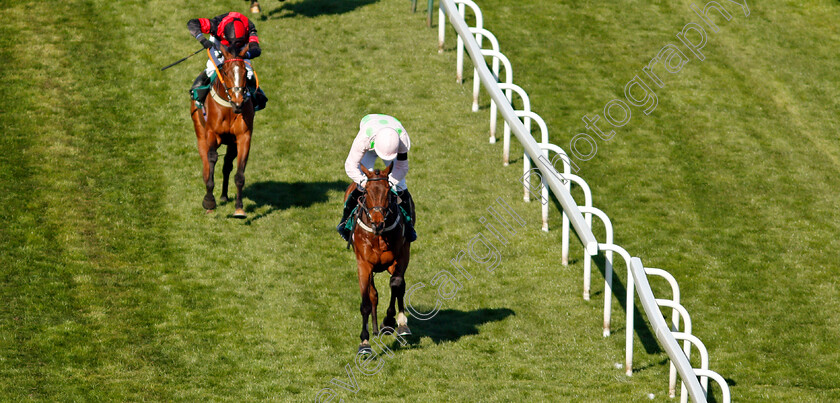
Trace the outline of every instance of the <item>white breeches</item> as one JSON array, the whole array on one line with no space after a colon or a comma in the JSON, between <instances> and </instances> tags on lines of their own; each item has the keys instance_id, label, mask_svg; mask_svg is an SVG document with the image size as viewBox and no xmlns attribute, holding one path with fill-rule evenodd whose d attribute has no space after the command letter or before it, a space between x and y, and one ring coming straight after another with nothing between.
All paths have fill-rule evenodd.
<instances>
[{"instance_id":1,"label":"white breeches","mask_svg":"<svg viewBox=\"0 0 840 403\"><path fill-rule=\"evenodd\" d=\"M208 59L206 65L205 73L209 78L216 71L215 68L214 63L212 59ZM247 64L246 62L247 79L250 81L253 80L253 72L252 68L250 64L250 60L249 59ZM214 50L215 54L218 59L220 63L224 61L224 58L219 50Z\"/></svg>"}]
</instances>

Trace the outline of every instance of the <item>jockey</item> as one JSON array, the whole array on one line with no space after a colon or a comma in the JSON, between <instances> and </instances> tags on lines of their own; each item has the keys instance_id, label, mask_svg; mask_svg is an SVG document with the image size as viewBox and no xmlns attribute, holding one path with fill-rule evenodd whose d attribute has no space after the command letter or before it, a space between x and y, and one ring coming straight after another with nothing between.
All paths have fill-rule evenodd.
<instances>
[{"instance_id":1,"label":"jockey","mask_svg":"<svg viewBox=\"0 0 840 403\"><path fill-rule=\"evenodd\" d=\"M357 185L356 189L349 195L345 204L342 219L337 229L342 238L349 242L350 232L345 226L350 215L357 205L357 199L362 195L367 178L358 166L363 165L368 169L373 169L377 156L388 166L393 161L394 165L389 177L389 183L395 190L401 201L399 206L408 216L405 221L405 236L407 242L413 242L417 237L414 227L414 219L413 202L405 181L409 169L408 158L408 152L411 146L409 137L399 120L387 115L375 114L369 114L362 119L359 130L345 163L345 170L347 174Z\"/></svg>"},{"instance_id":2,"label":"jockey","mask_svg":"<svg viewBox=\"0 0 840 403\"><path fill-rule=\"evenodd\" d=\"M245 58L250 59L258 57L261 53L257 31L254 24L245 16L236 12L230 12L210 19L202 18L192 19L187 23L187 27L192 35L207 49L211 49L217 60L222 63L223 59L219 46L224 46L232 53L239 53L243 47L249 46ZM204 99L209 91L209 87L210 77L216 69L213 59L208 59L206 67L195 80L190 90L198 107L202 107ZM254 94L255 110L260 110L264 108L267 98L260 87ZM247 76L250 86L255 86L255 77L250 64L246 62ZM206 38L203 34L210 34L210 39Z\"/></svg>"}]
</instances>

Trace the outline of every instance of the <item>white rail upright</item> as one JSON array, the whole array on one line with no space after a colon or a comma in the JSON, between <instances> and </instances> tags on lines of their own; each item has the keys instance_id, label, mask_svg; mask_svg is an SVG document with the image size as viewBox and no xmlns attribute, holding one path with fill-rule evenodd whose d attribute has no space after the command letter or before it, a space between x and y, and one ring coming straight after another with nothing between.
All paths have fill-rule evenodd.
<instances>
[{"instance_id":1,"label":"white rail upright","mask_svg":"<svg viewBox=\"0 0 840 403\"><path fill-rule=\"evenodd\" d=\"M605 338L610 335L610 322L612 314L612 251L609 249L605 255L604 272L604 317L603 334ZM604 212L594 207L584 207L581 211L592 213L604 223L606 243L613 243L613 236L612 223ZM589 301L589 273L591 269L592 256L587 256L583 268L584 273L583 286L583 299Z\"/></svg>"},{"instance_id":2,"label":"white rail upright","mask_svg":"<svg viewBox=\"0 0 840 403\"><path fill-rule=\"evenodd\" d=\"M605 251L612 251L618 253L625 261L628 274L626 292L626 301L625 308L626 312L625 341L625 372L627 376L632 376L633 344L634 314L634 283L632 277L631 257L627 251L618 245L612 244L599 244L599 249Z\"/></svg>"},{"instance_id":3,"label":"white rail upright","mask_svg":"<svg viewBox=\"0 0 840 403\"><path fill-rule=\"evenodd\" d=\"M483 56L488 57L492 57L494 61L501 61L505 70L505 80L506 88L505 93L507 101L507 104L512 105L512 95L513 75L511 63L507 57L498 51L484 49L480 51ZM495 131L496 132L497 103L491 100L490 119L490 143L495 143L496 139ZM499 72L495 71L494 79L498 82L499 80ZM509 131L509 125L505 119L504 125L506 131Z\"/></svg>"},{"instance_id":4,"label":"white rail upright","mask_svg":"<svg viewBox=\"0 0 840 403\"><path fill-rule=\"evenodd\" d=\"M644 267L639 258L632 258L631 261L633 282L638 284L640 301L657 339L664 348L676 367L688 390L688 393L694 402L707 403L706 394L698 379L697 372L692 368L688 359L680 347L664 319L650 287ZM724 401L729 402L727 389Z\"/></svg>"},{"instance_id":5,"label":"white rail upright","mask_svg":"<svg viewBox=\"0 0 840 403\"><path fill-rule=\"evenodd\" d=\"M547 126L542 118L532 111L515 111L517 117L526 117L535 121L540 129L540 144L550 144ZM530 187L527 182L530 180L531 160L527 154L523 154L523 177L522 177L524 188L523 201L530 202ZM543 219L543 230L548 231L547 224L547 209ZM547 193L543 204L547 206ZM543 155L547 157L547 150L545 150Z\"/></svg>"},{"instance_id":6,"label":"white rail upright","mask_svg":"<svg viewBox=\"0 0 840 403\"><path fill-rule=\"evenodd\" d=\"M473 38L465 21L460 16L457 11L453 0L441 0L440 5L449 19L459 37L465 38L464 44L474 63L482 83L492 99L496 102L503 118L511 127L514 134L521 143L526 152L532 159L537 167L541 171L543 178L566 212L586 251L592 255L598 252L598 243L584 219L576 204L565 187L560 173L555 170L548 160L544 157L538 144L525 129L524 125L515 114L511 105L499 87L496 79L490 71L486 63L477 62L485 57Z\"/></svg>"},{"instance_id":7,"label":"white rail upright","mask_svg":"<svg viewBox=\"0 0 840 403\"><path fill-rule=\"evenodd\" d=\"M645 268L646 275L651 276L657 276L666 280L670 285L672 292L672 301L678 304L680 303L680 293L679 286L675 278L668 272L664 270L656 268ZM675 397L676 373L676 369L672 361L670 365L669 384L669 397ZM678 309L672 309L671 317L672 325L671 331L676 332L679 330L679 325L680 315Z\"/></svg>"},{"instance_id":8,"label":"white rail upright","mask_svg":"<svg viewBox=\"0 0 840 403\"><path fill-rule=\"evenodd\" d=\"M611 320L612 282L613 261L612 256L613 251L607 251L605 255L605 271L604 308L603 337L610 336L611 328L610 324ZM593 214L601 220L605 227L605 243L613 244L613 228L608 216L599 209L592 207L580 207L582 212ZM584 268L584 287L583 296L584 300L590 300L591 256L586 256Z\"/></svg>"},{"instance_id":9,"label":"white rail upright","mask_svg":"<svg viewBox=\"0 0 840 403\"><path fill-rule=\"evenodd\" d=\"M459 46L465 46L472 60L480 80L490 95L492 102L496 104L504 120L522 144L526 154L534 162L544 185L554 193L583 245L585 255L592 256L603 250L608 253L612 251L620 254L628 266L627 293L627 311L625 372L632 375L634 296L637 288L639 298L659 343L663 346L683 381L685 389L681 397L685 400L689 395L693 401L705 403L708 377L714 379L721 387L725 403L730 401L729 390L724 378L718 374L705 368L708 364L708 356L701 341L688 333L672 332L661 313L659 306L670 307L678 312L674 314L674 330L678 330L679 316L683 316L686 330L690 332L690 319L686 310L677 302L679 291L673 276L659 269L645 269L639 258L632 257L621 247L608 242L599 244L592 233L591 222L586 220L571 195L568 186L572 182L557 171L547 157L547 153L533 138L519 119L519 114L512 108L510 95L506 97L498 83L498 74L490 71L484 58L487 52L482 50L463 17L464 4L469 1L478 18L478 7L470 0L440 0L439 51L443 50L444 32L444 14L449 16L449 20L458 35ZM671 283L675 300L656 299L648 282L647 275L661 275ZM701 368L692 368L689 359L691 345L695 345L701 352ZM590 210L585 205L584 210L588 213L600 212L599 218L608 219L599 209ZM685 350L680 349L677 337L686 344ZM564 163L569 164L568 156L563 152ZM612 287L607 282L612 276L610 272L609 279L605 279L605 287ZM503 55L495 51L504 64ZM510 64L508 60L505 70L510 71ZM610 294L611 290L605 290L605 297ZM461 11L456 7L456 3L461 4ZM609 306L605 300L605 309Z\"/></svg>"},{"instance_id":10,"label":"white rail upright","mask_svg":"<svg viewBox=\"0 0 840 403\"><path fill-rule=\"evenodd\" d=\"M476 35L477 39L481 35L487 37L491 45L491 50L500 51L498 40L496 38L491 32L483 28L470 28L470 32ZM479 112L479 100L480 80L478 76L477 70L474 69L473 94L472 112ZM499 63L498 59L494 58L492 64L492 70L494 75L498 77L499 71ZM490 137L490 143L495 143L495 137ZM482 42L479 39L478 43L480 47Z\"/></svg>"},{"instance_id":11,"label":"white rail upright","mask_svg":"<svg viewBox=\"0 0 840 403\"><path fill-rule=\"evenodd\" d=\"M709 377L716 381L721 388L722 393L723 403L731 403L730 393L728 385L723 377L719 374L715 372L710 370L698 369L694 369L695 374L701 377Z\"/></svg>"},{"instance_id":12,"label":"white rail upright","mask_svg":"<svg viewBox=\"0 0 840 403\"><path fill-rule=\"evenodd\" d=\"M483 28L483 18L479 8L472 0L456 0L458 7L458 11L463 20L465 17L465 6L469 6L475 15L476 23L475 28L479 29ZM458 34L456 47L457 55L456 80L459 84L463 82L464 47L464 43L462 37ZM480 49L481 47L481 35L476 33L476 41ZM439 29L439 39L442 44L443 41L443 30Z\"/></svg>"},{"instance_id":13,"label":"white rail upright","mask_svg":"<svg viewBox=\"0 0 840 403\"><path fill-rule=\"evenodd\" d=\"M503 90L511 90L517 94L522 101L523 105L522 111L531 112L530 99L527 93L522 88L515 84L499 83L499 88ZM503 143L503 166L509 166L510 142L510 131L509 126L505 124ZM495 136L494 138L496 120L495 109L493 108L494 104L491 100L491 134L491 143L495 143ZM526 116L524 122L525 129L529 134L531 131L531 118ZM496 65L493 71L498 78L498 69ZM497 64L497 58L492 60Z\"/></svg>"},{"instance_id":14,"label":"white rail upright","mask_svg":"<svg viewBox=\"0 0 840 403\"><path fill-rule=\"evenodd\" d=\"M549 139L547 126L542 118L537 114L531 111L515 111L516 117L526 117L535 121L540 129L540 144L550 144ZM522 179L524 187L523 198L524 202L529 202L531 193L529 184L531 169L531 160L527 154L523 154L523 174ZM543 231L548 231L547 215L548 197L547 188L543 186L542 204L547 208L543 210ZM543 150L543 156L548 157L548 150ZM564 170L564 177L566 172Z\"/></svg>"},{"instance_id":15,"label":"white rail upright","mask_svg":"<svg viewBox=\"0 0 840 403\"><path fill-rule=\"evenodd\" d=\"M556 154L550 161L552 166L556 166L554 161L559 158L562 162L563 166L563 176L568 179L572 174L568 156L564 150L558 146L550 143L541 143L540 146L545 152L550 151ZM570 233L569 232L569 219L565 212L561 210L563 227L562 225L561 246L561 265L568 266ZM591 198L591 193L587 193L590 188L581 179L584 189L584 196ZM569 193L571 190L571 183L567 180L564 185ZM591 218L587 220L587 224L591 229ZM591 203L584 205L591 207Z\"/></svg>"},{"instance_id":16,"label":"white rail upright","mask_svg":"<svg viewBox=\"0 0 840 403\"><path fill-rule=\"evenodd\" d=\"M675 339L679 340L683 340L690 345L694 345L698 350L701 356L701 365L699 369L708 370L709 361L707 349L700 339L688 333L682 332L671 332ZM708 392L708 378L700 376L701 387ZM681 399L682 403L687 403L687 395L685 392L685 386L683 382L682 386ZM669 397L675 397L675 394L669 390ZM689 352L687 352L687 357L689 356Z\"/></svg>"}]
</instances>

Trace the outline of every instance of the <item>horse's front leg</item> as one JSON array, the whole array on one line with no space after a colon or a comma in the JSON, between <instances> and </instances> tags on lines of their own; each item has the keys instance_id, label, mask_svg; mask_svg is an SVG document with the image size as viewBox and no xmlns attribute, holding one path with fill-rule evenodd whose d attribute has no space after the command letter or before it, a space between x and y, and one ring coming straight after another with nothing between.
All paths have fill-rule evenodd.
<instances>
[{"instance_id":1,"label":"horse's front leg","mask_svg":"<svg viewBox=\"0 0 840 403\"><path fill-rule=\"evenodd\" d=\"M215 165L218 159L218 154L217 152L218 144L215 133L207 129L207 135L205 136L207 161L204 167L203 177L206 185L206 193L202 204L208 213L216 208L216 202L213 195L214 185L214 175Z\"/></svg>"},{"instance_id":2,"label":"horse's front leg","mask_svg":"<svg viewBox=\"0 0 840 403\"><path fill-rule=\"evenodd\" d=\"M237 155L237 146L235 142L228 144L226 152L224 159L223 168L223 182L220 200L223 204L229 201L228 195L229 181L230 174L233 169L233 161Z\"/></svg>"},{"instance_id":3,"label":"horse's front leg","mask_svg":"<svg viewBox=\"0 0 840 403\"><path fill-rule=\"evenodd\" d=\"M241 218L245 218L246 214L243 208L242 193L245 181L245 170L248 158L250 146L250 131L236 137L237 149L237 171L234 177L234 182L237 188L237 193L235 203L235 210L234 217Z\"/></svg>"},{"instance_id":4,"label":"horse's front leg","mask_svg":"<svg viewBox=\"0 0 840 403\"><path fill-rule=\"evenodd\" d=\"M370 288L372 269L370 265L357 258L358 266L358 276L361 298L360 312L362 317L362 330L360 336L361 341L357 353L366 354L372 353L369 340L370 336L368 329L368 318L372 311L372 305Z\"/></svg>"}]
</instances>

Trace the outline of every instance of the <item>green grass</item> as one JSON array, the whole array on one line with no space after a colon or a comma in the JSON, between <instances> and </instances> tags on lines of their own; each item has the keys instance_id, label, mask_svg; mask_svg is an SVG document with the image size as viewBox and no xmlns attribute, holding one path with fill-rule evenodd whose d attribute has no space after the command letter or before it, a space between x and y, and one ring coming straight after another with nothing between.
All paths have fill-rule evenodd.
<instances>
[{"instance_id":1,"label":"green grass","mask_svg":"<svg viewBox=\"0 0 840 403\"><path fill-rule=\"evenodd\" d=\"M265 20L256 20L264 52L254 63L270 102L258 115L246 179L246 221L232 220L232 202L205 216L200 204L204 192L185 91L204 64L199 55L162 73L159 68L198 49L184 27L189 18L246 10L246 2L98 1L3 2L1 82L0 123L0 400L79 401L138 400L312 401L320 389L330 387L347 401L642 401L667 401L667 359L640 318L636 324L635 374L629 379L613 364L623 361L623 262L617 261L613 337L601 338L602 276L593 274L593 301L581 301L582 248L573 242L573 264L560 266L559 215L553 208L550 234L539 231L539 207L521 202L519 145L513 145L511 167L501 168L501 146L486 144L488 97L483 93L481 113L470 113L471 73L463 85L455 84L454 36L449 29L445 54L437 54L436 30L425 28L425 12L409 13L407 1L264 0ZM657 90L660 106L648 117L634 107L632 120L580 167L598 206L612 218L618 243L649 266L666 269L677 277L697 334L710 350L711 368L726 377L736 401L838 401L840 313L837 279L839 169L837 59L840 2L826 1L752 3L749 18L725 1L734 18L709 35L704 62L693 60ZM330 383L353 359L360 329L354 259L334 232L347 179L341 168L360 119L369 112L398 116L412 136L410 187L417 203L419 240L414 246L407 284L425 283L414 305L425 310L434 306L432 279L483 227L478 218L500 196L528 223L500 249L502 263L491 273L474 264L465 266L473 275L431 321L409 320L416 337L389 356L376 376L355 375L360 389L355 395ZM529 92L533 109L547 121L553 142L567 149L571 136L584 130L581 116L597 114L652 57L688 22L697 20L685 1L562 2L481 0L486 26L496 35L513 66L515 82ZM378 277L380 300L388 301L387 277ZM665 293L665 284L653 283L655 293Z\"/></svg>"}]
</instances>

